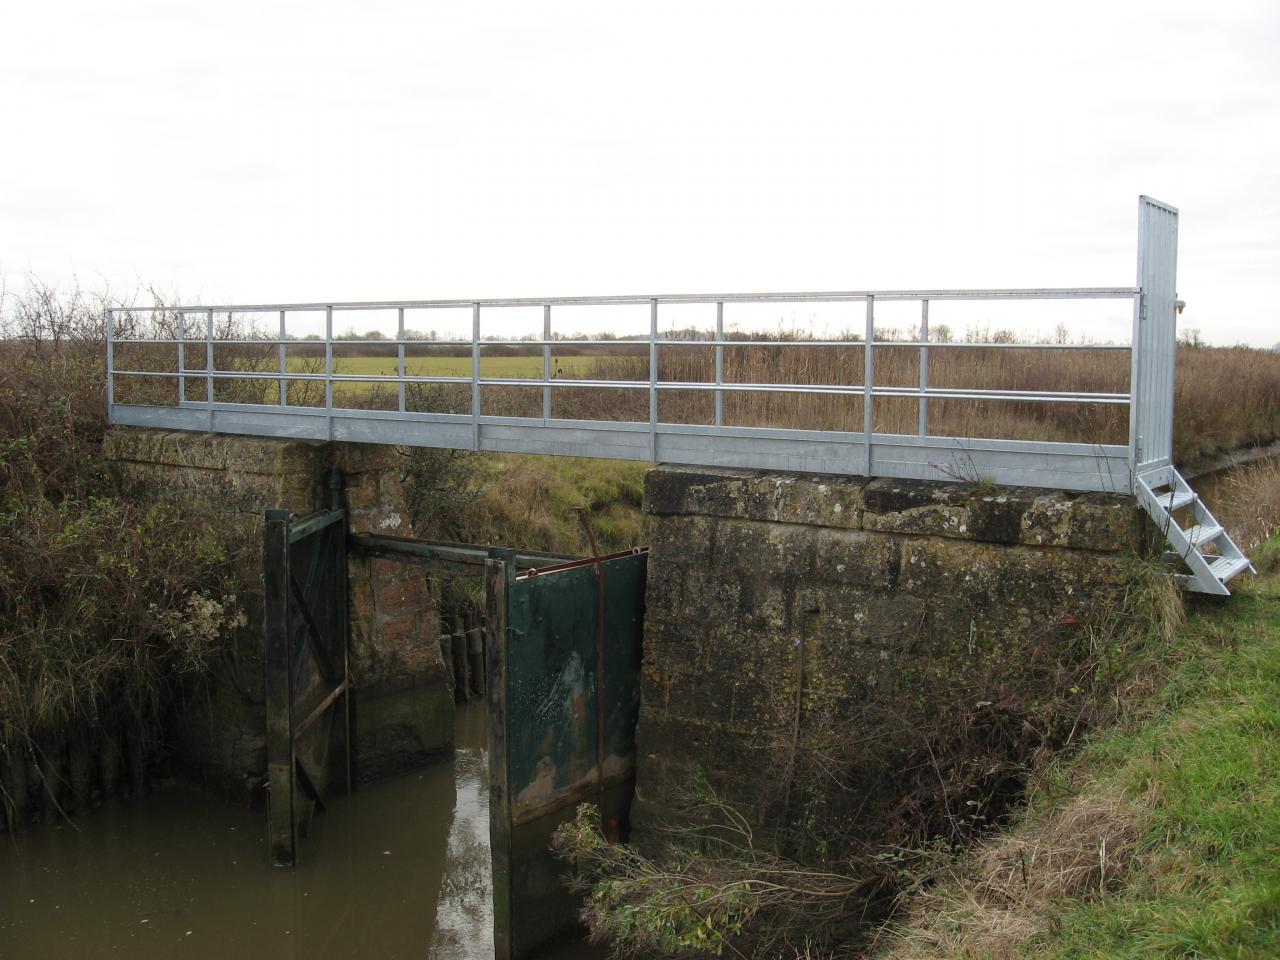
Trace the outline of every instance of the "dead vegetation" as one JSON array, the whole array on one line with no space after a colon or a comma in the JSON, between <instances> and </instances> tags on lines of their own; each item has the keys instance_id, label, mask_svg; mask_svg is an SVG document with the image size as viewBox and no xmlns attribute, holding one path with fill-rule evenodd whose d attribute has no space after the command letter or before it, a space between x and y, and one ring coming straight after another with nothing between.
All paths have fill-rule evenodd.
<instances>
[{"instance_id":1,"label":"dead vegetation","mask_svg":"<svg viewBox=\"0 0 1280 960\"><path fill-rule=\"evenodd\" d=\"M62 297L38 286L16 300L0 342L0 821L20 829L32 804L50 809L87 803L94 769L104 792L110 792L125 765L136 792L162 739L159 732L172 699L222 653L241 618L231 571L236 543L198 503L175 504L162 488L118 483L103 463L102 442L106 426L102 347L102 302L78 294Z\"/></svg>"},{"instance_id":2,"label":"dead vegetation","mask_svg":"<svg viewBox=\"0 0 1280 960\"><path fill-rule=\"evenodd\" d=\"M1078 631L1032 637L1019 649L1019 669L984 679L981 695L959 678L947 697L937 697L930 721L909 720L884 705L811 738L767 737L760 762L769 769L794 771L757 797L765 813L756 826L697 778L686 788L680 820L640 850L605 845L588 813L559 834L560 848L575 864L587 901L583 917L591 932L624 954L718 955L796 957L859 956L898 901L910 901L914 892L946 889L940 882L974 841L989 834L1040 789L1036 774L1090 733L1114 723L1152 688L1148 663L1159 660L1181 621L1182 601L1168 578L1143 568L1115 605L1082 618ZM1104 889L1122 875L1129 833L1101 801L1072 813L1033 842L1010 841L988 855L986 885L962 895L990 907L982 923L1018 925L1015 898L1052 897L1059 888ZM976 908L958 901L946 908L960 914Z\"/></svg>"},{"instance_id":3,"label":"dead vegetation","mask_svg":"<svg viewBox=\"0 0 1280 960\"><path fill-rule=\"evenodd\" d=\"M1121 886L1134 860L1150 799L1128 800L1112 790L1093 784L1064 806L1027 818L1012 832L978 848L973 858L943 871L941 876L910 897L909 907L878 940L892 943L884 952L875 952L876 940L870 945L877 960L1012 960L1024 956L1021 945L1045 929L1047 916L1064 901L1082 901L1103 896Z\"/></svg>"},{"instance_id":4,"label":"dead vegetation","mask_svg":"<svg viewBox=\"0 0 1280 960\"><path fill-rule=\"evenodd\" d=\"M1276 546L1276 538L1280 536L1280 456L1268 460L1235 468L1214 485L1212 498L1215 515L1228 530L1241 548L1252 560L1260 572L1267 572L1280 566L1280 551Z\"/></svg>"}]
</instances>

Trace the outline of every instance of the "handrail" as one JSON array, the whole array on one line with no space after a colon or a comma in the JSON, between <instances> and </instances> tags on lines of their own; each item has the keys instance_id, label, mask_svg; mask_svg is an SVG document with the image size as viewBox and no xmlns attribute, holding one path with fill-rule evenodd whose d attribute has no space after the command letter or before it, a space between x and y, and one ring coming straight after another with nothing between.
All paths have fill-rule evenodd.
<instances>
[{"instance_id":1,"label":"handrail","mask_svg":"<svg viewBox=\"0 0 1280 960\"><path fill-rule=\"evenodd\" d=\"M501 298L281 303L250 305L139 305L109 308L115 312L226 313L297 311L404 309L469 309L477 304L482 307L602 306L664 304L722 303L840 302L860 301L872 296L878 301L929 300L1128 299L1142 292L1136 287L1098 287L1094 288L1034 288L962 289L757 293L691 294Z\"/></svg>"},{"instance_id":2,"label":"handrail","mask_svg":"<svg viewBox=\"0 0 1280 960\"><path fill-rule=\"evenodd\" d=\"M1138 468L1167 462L1172 431L1173 321L1176 211L1140 197L1139 285L1130 287L1066 287L543 297L118 307L107 309L107 392L111 422L297 437L552 453L865 474L869 476L938 476L959 469L1001 481L1067 486L1076 489L1130 489ZM930 305L937 301L1029 302L1049 300L1130 300L1133 305L1132 337L1128 343L944 342L930 329ZM942 387L929 383L930 352L975 350L1130 351L1129 390L1108 392ZM1128 405L1130 412L1127 446L931 436L928 428L931 400ZM725 304L864 303L862 335L736 339L724 329ZM862 397L862 430L833 431L790 426L744 427L725 424L725 396L751 394ZM725 355L743 349L861 350L862 383L736 382L726 378ZM567 306L648 307L648 335L553 337L555 308ZM565 389L623 390L647 395L648 419L587 421L553 416L552 394ZM576 378L552 372L553 349L599 347L599 356L645 357L647 379ZM471 338L423 339L406 332L406 310L466 309L471 319ZM437 415L406 410L406 385L470 386L469 412ZM117 377L175 377L178 397L173 407L118 404ZM682 391L713 393L714 416L709 424L670 423L660 417L659 395ZM515 306L541 309L541 335L522 338L483 336L487 312ZM492 389L513 387L541 390L541 416L497 417L484 413L483 396ZM353 310L394 312L395 338L335 337L334 315ZM716 330L686 337L659 328L660 306L714 304ZM875 304L906 301L920 303L919 332L905 341L879 336L875 326ZM664 380L660 376L662 351L713 350L715 375L705 380ZM916 400L919 424L914 435L888 435L875 432L875 400ZM910 385L876 383L876 354L903 349L919 351L919 383ZM178 370L137 370L118 366L119 348L139 345L177 346ZM348 408L333 387L351 383L395 385L395 409ZM271 380L279 383L278 403L235 403L218 399L217 384L229 380ZM215 336L215 317L277 312L276 336ZM481 366L491 348L513 350L542 367L538 376L486 377ZM396 374L336 372L345 348L385 347ZM217 347L271 347L274 369L220 369L214 360ZM466 375L413 375L408 362L428 358L439 348L453 348L471 367ZM177 336L118 337L121 319L176 318ZM290 313L323 313L324 337L289 338L285 317ZM288 385L295 382L324 384L323 406L290 404ZM312 372L288 369L288 350L302 349L324 369ZM205 336L189 336L187 316L204 316ZM187 368L192 349L204 345L204 369ZM204 399L188 399L187 386L205 381ZM1056 474L1072 473L1059 485Z\"/></svg>"}]
</instances>

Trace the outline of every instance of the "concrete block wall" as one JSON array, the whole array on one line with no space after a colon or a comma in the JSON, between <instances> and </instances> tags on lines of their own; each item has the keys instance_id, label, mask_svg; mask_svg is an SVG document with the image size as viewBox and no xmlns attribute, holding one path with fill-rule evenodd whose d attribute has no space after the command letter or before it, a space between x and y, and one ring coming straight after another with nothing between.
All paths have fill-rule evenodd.
<instances>
[{"instance_id":1,"label":"concrete block wall","mask_svg":"<svg viewBox=\"0 0 1280 960\"><path fill-rule=\"evenodd\" d=\"M767 823L787 790L796 751L839 738L844 744L840 776L855 807L861 790L870 804L878 781L906 750L913 729L934 717L943 703L990 700L999 685L1014 678L1035 685L1046 666L1026 652L1047 638L1068 647L1079 640L1080 625L1118 601L1132 577L1138 527L1132 499L1118 496L941 483L664 467L648 472L645 493L651 536L634 824L640 828L670 814L697 770L759 823Z\"/></svg>"},{"instance_id":2,"label":"concrete block wall","mask_svg":"<svg viewBox=\"0 0 1280 960\"><path fill-rule=\"evenodd\" d=\"M187 772L221 793L249 797L265 774L262 653L261 522L267 508L287 508L300 516L329 504L328 477L332 465L344 473L344 495L352 531L413 535L400 486L398 456L392 448L115 427L106 438L106 459L119 476L160 484L172 492L213 504L245 545L237 577L249 622L236 641L236 655L219 664L213 676L179 715L173 731L175 754ZM349 563L353 693L354 773L360 781L380 779L419 764L452 747L454 708L439 647L439 619L425 575L412 566L352 556Z\"/></svg>"}]
</instances>

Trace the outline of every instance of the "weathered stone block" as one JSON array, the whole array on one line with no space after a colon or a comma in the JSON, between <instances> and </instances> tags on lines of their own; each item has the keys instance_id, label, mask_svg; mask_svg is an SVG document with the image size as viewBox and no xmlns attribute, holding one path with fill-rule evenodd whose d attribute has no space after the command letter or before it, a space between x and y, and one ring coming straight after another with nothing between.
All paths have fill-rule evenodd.
<instances>
[{"instance_id":1,"label":"weathered stone block","mask_svg":"<svg viewBox=\"0 0 1280 960\"><path fill-rule=\"evenodd\" d=\"M899 577L901 545L899 540L859 531L820 529L813 534L813 551L810 567L804 572L805 579L820 579L842 584L854 585L869 591L892 591Z\"/></svg>"},{"instance_id":2,"label":"weathered stone block","mask_svg":"<svg viewBox=\"0 0 1280 960\"><path fill-rule=\"evenodd\" d=\"M663 467L646 473L646 509L657 515L693 515L806 524L855 529L860 525L864 479L845 477L816 477L782 473L761 474L749 471Z\"/></svg>"},{"instance_id":3,"label":"weathered stone block","mask_svg":"<svg viewBox=\"0 0 1280 960\"><path fill-rule=\"evenodd\" d=\"M302 515L329 504L328 473L334 464L345 474L345 497L351 530L413 534L400 487L400 457L390 448L127 428L109 431L105 443L107 459L122 478L161 483L174 492L200 499L226 515L226 524L252 528L240 573L247 593L260 592L260 526L265 509L280 506ZM438 618L426 579L418 569L380 559L372 562L353 555L349 561L352 674L362 708L354 746L362 778L379 778L452 746L453 701L438 641ZM265 726L260 688L246 696L244 683L220 675L213 677L207 699L219 707L212 722L185 716L177 733L201 778L210 782L223 777L228 793L259 779L265 765L261 736ZM249 661L260 655L264 632L261 603L252 606L250 622L242 637Z\"/></svg>"},{"instance_id":4,"label":"weathered stone block","mask_svg":"<svg viewBox=\"0 0 1280 960\"><path fill-rule=\"evenodd\" d=\"M1079 608L1101 591L1110 592L1122 585L1132 565L1132 558L1108 554L1067 550L1048 550L1019 546L1002 547L990 544L959 544L944 540L921 539L904 542L900 586L904 592L927 597L948 597L960 599L972 610L999 610L1006 613L1064 605Z\"/></svg>"},{"instance_id":5,"label":"weathered stone block","mask_svg":"<svg viewBox=\"0 0 1280 960\"><path fill-rule=\"evenodd\" d=\"M1109 494L1077 494L1020 487L980 488L969 484L879 479L866 486L863 525L865 529L906 534L918 534L998 543L1058 546L1104 551L1123 551L1131 548L1135 506L1132 498Z\"/></svg>"},{"instance_id":6,"label":"weathered stone block","mask_svg":"<svg viewBox=\"0 0 1280 960\"><path fill-rule=\"evenodd\" d=\"M767 797L784 794L795 753L839 748L842 781L855 793L880 781L912 744L918 730L956 706L983 701L1011 681L1030 691L1052 683L1058 661L1068 662L1082 650L1079 626L1123 595L1134 561L1129 530L1134 505L1128 498L910 481L832 482L829 478L658 468L645 478L654 547L649 562L636 818L641 825L661 809L677 808L680 780L703 768L716 787L763 818L771 808ZM843 503L846 510L821 509L823 503ZM750 790L744 789L743 771L751 771Z\"/></svg>"},{"instance_id":7,"label":"weathered stone block","mask_svg":"<svg viewBox=\"0 0 1280 960\"><path fill-rule=\"evenodd\" d=\"M918 481L880 478L869 483L864 491L865 511L862 524L866 529L884 532L972 538L970 528L969 499L961 483L929 483Z\"/></svg>"}]
</instances>

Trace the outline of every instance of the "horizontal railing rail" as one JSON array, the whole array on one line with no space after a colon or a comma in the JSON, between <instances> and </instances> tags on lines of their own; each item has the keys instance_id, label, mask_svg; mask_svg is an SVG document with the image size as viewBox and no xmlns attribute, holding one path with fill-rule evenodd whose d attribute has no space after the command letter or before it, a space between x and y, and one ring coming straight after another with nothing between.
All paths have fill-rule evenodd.
<instances>
[{"instance_id":1,"label":"horizontal railing rail","mask_svg":"<svg viewBox=\"0 0 1280 960\"><path fill-rule=\"evenodd\" d=\"M929 383L931 351L1132 351L1131 343L943 341L930 334L929 305L936 301L1129 300L1138 318L1143 291L1137 286L976 290L917 290L392 301L114 308L108 312L108 389L113 423L304 438L595 456L902 477L979 478L1085 490L1127 490L1132 482L1132 436L1125 445L930 435L930 401L1132 406L1131 391L964 387ZM787 303L860 304L866 308L860 331L836 336L786 334L773 338L725 333L725 305ZM727 378L725 360L743 350L791 349L848 351L861 371L859 382L764 382ZM743 425L726 422L726 398L749 395L862 399L862 422L837 431L790 423ZM553 316L557 307L648 306L648 334L553 337ZM592 419L553 413L553 397L575 389L648 395L648 420ZM596 351L562 356L627 359L649 375L613 379L553 371L553 353L567 349ZM407 311L469 310L472 337L426 337L405 331ZM173 404L116 404L116 380L130 377L177 379ZM485 313L510 307L542 308L542 330L530 336L483 335ZM538 417L485 414L483 399L492 389L541 390L543 406ZM471 390L468 412L434 412L409 409L407 389L432 386ZM677 334L659 328L661 306L713 304L716 328ZM660 375L665 352L714 351L714 378L664 380ZM887 337L875 327L877 302L918 302L919 324L906 340ZM715 396L709 424L660 418L659 398L679 393ZM392 314L395 336L334 335L334 317L348 311ZM876 356L886 350L912 350L918 354L918 383L876 383ZM919 406L915 433L876 432L875 401L913 401ZM174 369L141 369L115 365L115 349L126 347L177 348ZM272 381L279 385L273 403L220 400L219 382ZM539 375L493 376L482 369L493 347L535 363L542 361ZM358 407L334 390L354 384L391 388L394 408ZM370 373L340 369L347 348L386 351L383 368ZM423 374L410 369L443 349L455 351L446 358L470 369L468 373ZM286 318L295 313L324 314L324 334L289 335ZM216 362L218 350L270 350L250 368ZM276 314L277 329L259 336L243 334L249 315ZM304 404L290 403L290 385L318 385L324 392ZM116 337L116 325L141 321L145 331L165 335ZM187 365L192 349L203 352L202 366ZM192 321L203 321L201 335L185 335ZM219 337L217 317L227 321ZM298 369L298 357L313 369Z\"/></svg>"},{"instance_id":2,"label":"horizontal railing rail","mask_svg":"<svg viewBox=\"0 0 1280 960\"><path fill-rule=\"evenodd\" d=\"M246 305L142 305L114 308L117 312L230 313L300 312L396 309L467 309L475 307L612 306L622 305L724 303L847 302L863 301L870 297L883 302L911 300L1022 300L1083 299L1130 299L1141 291L1135 287L1096 287L1089 288L961 289L762 293L695 294L663 294L560 297L311 302Z\"/></svg>"},{"instance_id":3,"label":"horizontal railing rail","mask_svg":"<svg viewBox=\"0 0 1280 960\"><path fill-rule=\"evenodd\" d=\"M107 310L107 401L111 423L292 438L648 460L689 464L905 478L979 479L1062 489L1134 491L1136 476L1171 464L1175 341L1177 210L1145 196L1139 199L1137 286L1129 287L942 289L458 299L124 307ZM1040 301L1130 301L1133 319L1128 342L1084 343L955 342L930 329L930 305L946 301L1025 303ZM953 436L930 428L931 404L994 403L1004 410L1056 410L1055 403L1129 409L1124 443ZM931 383L931 360L975 350L1050 351L1061 358L1077 351L1129 351L1127 389L1119 389L1119 364L1105 360L1109 374L1089 382L1117 389L1038 389L1040 383ZM725 306L785 304L864 304L865 318L845 336L778 336L725 332ZM572 337L553 336L554 312L575 307L646 307L648 326L584 335L580 313ZM485 336L483 319L507 308L540 309L541 330L526 337ZM876 330L876 304L918 302L918 325L901 341ZM660 328L663 307L713 305L715 324L689 332ZM454 326L441 338L405 328L433 310L465 311L470 317L470 337ZM371 337L352 330L335 336L334 319L362 312L392 316L396 335ZM511 387L542 396L537 413L486 413L484 398ZM803 382L774 381L786 371L781 350L842 351L837 363L788 375ZM117 403L117 381L148 384L166 376L177 381L175 394ZM661 398L679 406L681 393L714 399L699 421L662 416ZM876 370L891 363L889 351L916 350L919 370L889 383ZM558 360L584 355L626 361L603 377L599 366L578 378ZM371 373L339 369L351 349L367 352L385 350L382 364ZM116 350L175 348L175 363L150 357L116 366ZM524 356L531 366L505 378L481 367L500 356ZM578 398L612 390L639 402L630 407L582 406ZM421 410L419 388L443 388L454 411ZM324 334L290 335L290 315L321 315ZM416 366L434 355L470 369L425 374ZM876 429L877 404L895 406L894 433ZM378 396L373 407L355 404L351 384L370 384ZM776 352L774 360L748 368L742 350ZM236 387L236 381L277 383L269 397ZM686 376L660 377L662 359L675 355ZM699 371L689 358L696 351L711 351L714 364ZM791 421L761 423L784 404L792 404ZM844 398L861 398L861 412L840 406ZM188 350L203 351L203 364L190 367ZM264 353L250 361L233 355L256 348ZM192 322L204 328L188 337Z\"/></svg>"}]
</instances>

